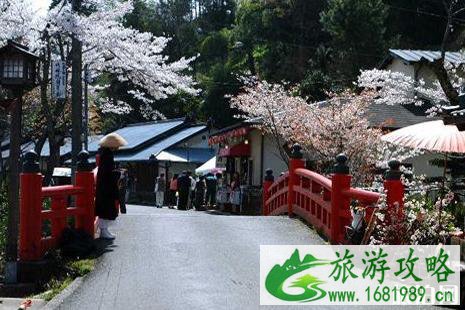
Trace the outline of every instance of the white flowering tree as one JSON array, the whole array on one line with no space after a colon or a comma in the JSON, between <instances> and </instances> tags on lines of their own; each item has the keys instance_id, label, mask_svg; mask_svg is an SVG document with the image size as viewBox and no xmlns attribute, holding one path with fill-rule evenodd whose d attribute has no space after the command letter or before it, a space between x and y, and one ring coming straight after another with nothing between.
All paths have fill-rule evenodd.
<instances>
[{"instance_id":1,"label":"white flowering tree","mask_svg":"<svg viewBox=\"0 0 465 310\"><path fill-rule=\"evenodd\" d=\"M424 176L414 176L410 179L403 177L402 182L407 189L404 199L403 208L399 209L395 204L392 208L387 208L386 200L382 199L379 203L378 208L375 212L374 223L375 228L369 240L370 244L431 244L446 243L450 234L460 230L455 225L456 220L450 209L455 206L458 202L450 191L442 197L438 197L434 198L434 195L430 195L432 190L438 187L438 184L427 183Z\"/></svg>"},{"instance_id":2,"label":"white flowering tree","mask_svg":"<svg viewBox=\"0 0 465 310\"><path fill-rule=\"evenodd\" d=\"M373 127L368 120L368 107L374 100L372 92L367 92L357 95L348 91L341 94L331 94L330 99L324 102L308 103L303 98L295 96L282 85L278 84L271 84L264 81L249 80L242 93L231 99L232 106L243 113L238 116L251 119L258 118L261 122L260 126L263 131L272 135L283 159L287 160L286 147L293 143L301 144L307 156L318 163L320 172L328 172L337 154L344 153L350 158L349 163L355 184L368 184L372 181L374 169L378 166L386 166L386 162L394 156L401 159L410 157L411 153L403 149L390 146L380 140L382 133L380 128Z\"/></svg>"},{"instance_id":3,"label":"white flowering tree","mask_svg":"<svg viewBox=\"0 0 465 310\"><path fill-rule=\"evenodd\" d=\"M151 34L138 31L124 26L124 17L133 10L133 1L107 0L82 0L81 14L73 11L70 1L65 0L59 1L45 16L35 13L28 0L0 0L0 45L5 44L7 40L15 40L29 46L31 50L40 56L41 73L40 78L40 96L41 110L46 128L45 132L50 144L50 155L48 167L53 168L59 160L59 149L69 125L68 113L70 109L69 100L52 100L50 93L50 71L52 60L64 60L67 64L69 73L71 65L72 38L78 38L83 44L83 64L88 67L92 76L109 75L121 82L126 82L134 87L128 93L140 106L139 108L149 120L162 116L150 105L155 100L165 98L178 92L197 93L192 79L187 73L191 59L184 58L171 62L162 54L170 38L156 37ZM129 113L134 107L127 103L100 97L102 111L109 113ZM39 143L36 149L39 153L43 145ZM91 94L100 89L91 87Z\"/></svg>"},{"instance_id":4,"label":"white flowering tree","mask_svg":"<svg viewBox=\"0 0 465 310\"><path fill-rule=\"evenodd\" d=\"M376 104L399 105L414 104L421 107L426 100L433 106L425 112L430 116L435 116L442 111L443 106L452 104L438 80L428 84L422 79L416 81L411 77L401 72L395 72L388 70L373 69L362 71L358 78L357 85L361 88L375 92L376 96L373 102ZM448 74L451 84L455 89L459 89L463 84L463 79L457 72L458 69L451 64L446 64Z\"/></svg>"}]
</instances>

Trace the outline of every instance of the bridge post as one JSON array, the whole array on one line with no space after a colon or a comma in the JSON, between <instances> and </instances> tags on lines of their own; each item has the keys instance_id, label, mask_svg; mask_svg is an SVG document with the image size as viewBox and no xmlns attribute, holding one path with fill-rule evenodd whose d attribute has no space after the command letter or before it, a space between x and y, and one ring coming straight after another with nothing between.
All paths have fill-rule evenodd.
<instances>
[{"instance_id":1,"label":"bridge post","mask_svg":"<svg viewBox=\"0 0 465 310\"><path fill-rule=\"evenodd\" d=\"M264 179L263 186L263 207L262 214L264 215L268 215L269 213L268 206L267 208L266 202L269 198L270 197L269 192L269 190L272 185L274 181L273 170L271 169L267 169L266 171L266 175Z\"/></svg>"},{"instance_id":2,"label":"bridge post","mask_svg":"<svg viewBox=\"0 0 465 310\"><path fill-rule=\"evenodd\" d=\"M387 193L386 199L389 210L395 208L394 212L399 218L403 216L404 196L404 186L401 180L400 162L397 160L390 160L388 164L389 168L386 172L384 176L384 188Z\"/></svg>"},{"instance_id":3,"label":"bridge post","mask_svg":"<svg viewBox=\"0 0 465 310\"><path fill-rule=\"evenodd\" d=\"M20 216L19 239L19 261L31 261L40 260L42 255L42 248L41 243L42 233L41 210L42 212L42 176L40 172L39 157L34 151L30 151L25 154L24 158L23 171L20 175Z\"/></svg>"},{"instance_id":4,"label":"bridge post","mask_svg":"<svg viewBox=\"0 0 465 310\"><path fill-rule=\"evenodd\" d=\"M95 233L94 229L95 214L94 205L95 201L94 178L94 174L91 166L88 160L90 154L86 151L81 151L78 156L78 162L76 174L76 186L84 188L84 193L76 196L76 207L81 210L81 215L76 217L76 227L85 231L93 237Z\"/></svg>"},{"instance_id":5,"label":"bridge post","mask_svg":"<svg viewBox=\"0 0 465 310\"><path fill-rule=\"evenodd\" d=\"M344 154L339 154L336 158L336 164L334 167L334 172L332 176L331 201L331 206L330 239L331 243L336 244L342 243L344 239L344 225L349 224L344 221L345 218L350 219L350 199L343 194L345 191L350 189L351 181L351 177L347 163L348 157Z\"/></svg>"},{"instance_id":6,"label":"bridge post","mask_svg":"<svg viewBox=\"0 0 465 310\"><path fill-rule=\"evenodd\" d=\"M292 151L290 157L289 170L288 193L287 199L288 207L288 213L289 217L293 217L293 206L296 201L296 195L294 191L294 186L298 184L300 178L296 175L295 171L300 168L305 168L305 161L303 158L302 147L298 144L293 144Z\"/></svg>"}]
</instances>

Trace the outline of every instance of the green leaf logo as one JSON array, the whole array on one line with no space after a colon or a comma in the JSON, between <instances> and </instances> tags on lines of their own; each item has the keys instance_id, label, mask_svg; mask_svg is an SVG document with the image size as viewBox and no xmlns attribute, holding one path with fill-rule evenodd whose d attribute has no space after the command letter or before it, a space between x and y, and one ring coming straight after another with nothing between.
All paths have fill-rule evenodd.
<instances>
[{"instance_id":1,"label":"green leaf logo","mask_svg":"<svg viewBox=\"0 0 465 310\"><path fill-rule=\"evenodd\" d=\"M293 282L290 287L302 288L304 291L300 294L295 295L289 294L284 291L284 284L287 279L296 274L316 266L326 265L329 263L324 260L320 260L309 254L306 255L301 262L299 251L296 249L288 260L287 259L283 265L276 264L268 274L265 282L265 286L268 292L275 297L285 301L304 302L310 302L324 298L326 295L326 291L320 288L319 285L325 283L317 278L308 273Z\"/></svg>"}]
</instances>

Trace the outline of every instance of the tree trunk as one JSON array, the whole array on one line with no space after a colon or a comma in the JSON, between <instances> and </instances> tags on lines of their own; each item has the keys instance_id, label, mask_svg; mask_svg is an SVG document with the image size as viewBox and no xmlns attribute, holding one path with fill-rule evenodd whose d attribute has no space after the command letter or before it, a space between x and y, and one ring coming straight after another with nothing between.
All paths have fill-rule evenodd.
<instances>
[{"instance_id":1,"label":"tree trunk","mask_svg":"<svg viewBox=\"0 0 465 310\"><path fill-rule=\"evenodd\" d=\"M8 195L8 222L7 233L6 256L8 262L15 262L17 259L18 240L19 228L19 183L21 143L21 128L22 112L21 91L16 91L15 95L18 99L13 105L11 117L10 132L9 178Z\"/></svg>"},{"instance_id":2,"label":"tree trunk","mask_svg":"<svg viewBox=\"0 0 465 310\"><path fill-rule=\"evenodd\" d=\"M44 134L38 139L35 145L34 151L38 154L41 154L43 147L46 141L47 135L48 134Z\"/></svg>"},{"instance_id":3,"label":"tree trunk","mask_svg":"<svg viewBox=\"0 0 465 310\"><path fill-rule=\"evenodd\" d=\"M47 162L47 167L46 172L44 178L44 185L49 186L52 179L53 173L54 168L60 165L60 148L61 142L56 140L55 136L52 138L49 137L49 147L50 153Z\"/></svg>"},{"instance_id":4,"label":"tree trunk","mask_svg":"<svg viewBox=\"0 0 465 310\"><path fill-rule=\"evenodd\" d=\"M433 70L433 71L437 78L443 90L451 105L459 105L459 95L457 91L453 86L449 78L447 71L444 67L444 58L436 60L428 66Z\"/></svg>"}]
</instances>

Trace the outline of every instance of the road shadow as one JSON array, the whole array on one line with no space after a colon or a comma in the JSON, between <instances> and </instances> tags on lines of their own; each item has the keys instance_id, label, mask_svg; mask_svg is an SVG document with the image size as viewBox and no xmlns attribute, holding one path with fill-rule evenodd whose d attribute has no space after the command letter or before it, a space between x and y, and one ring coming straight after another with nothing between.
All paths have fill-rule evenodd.
<instances>
[{"instance_id":1,"label":"road shadow","mask_svg":"<svg viewBox=\"0 0 465 310\"><path fill-rule=\"evenodd\" d=\"M228 212L224 212L219 210L204 210L206 211L202 211L206 214L210 215L225 216L234 216L234 214Z\"/></svg>"},{"instance_id":2,"label":"road shadow","mask_svg":"<svg viewBox=\"0 0 465 310\"><path fill-rule=\"evenodd\" d=\"M97 258L101 256L106 253L111 252L118 246L114 244L114 240L105 239L101 238L98 238L94 240L94 244L95 248L92 255L91 254L92 258Z\"/></svg>"}]
</instances>

